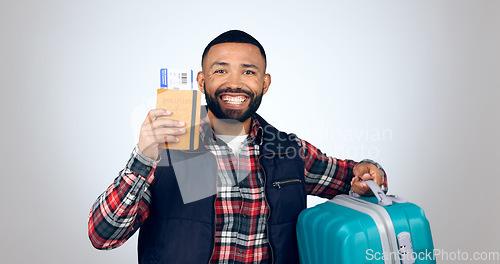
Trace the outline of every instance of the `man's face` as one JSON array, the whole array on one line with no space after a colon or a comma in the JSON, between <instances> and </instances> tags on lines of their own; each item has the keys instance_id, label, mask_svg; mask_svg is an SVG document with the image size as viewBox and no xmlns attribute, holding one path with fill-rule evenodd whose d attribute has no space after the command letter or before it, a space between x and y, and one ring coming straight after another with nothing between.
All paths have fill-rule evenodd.
<instances>
[{"instance_id":1,"label":"man's face","mask_svg":"<svg viewBox=\"0 0 500 264\"><path fill-rule=\"evenodd\" d=\"M232 119L243 122L249 119L257 110L260 104L262 97L267 91L270 84L270 75L265 73L265 62L263 57L260 52L259 48L254 45L245 43L223 43L212 46L206 55L202 67L202 72L199 72L197 79L199 88L205 95L209 111L218 119Z\"/></svg>"}]
</instances>

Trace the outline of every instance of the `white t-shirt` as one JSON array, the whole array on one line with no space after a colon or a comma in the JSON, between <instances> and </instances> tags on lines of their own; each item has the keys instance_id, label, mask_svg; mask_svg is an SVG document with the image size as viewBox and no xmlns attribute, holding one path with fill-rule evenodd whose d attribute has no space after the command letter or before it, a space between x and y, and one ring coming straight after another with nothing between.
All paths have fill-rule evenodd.
<instances>
[{"instance_id":1,"label":"white t-shirt","mask_svg":"<svg viewBox=\"0 0 500 264\"><path fill-rule=\"evenodd\" d=\"M217 137L226 143L233 152L235 156L238 156L241 149L242 144L245 140L247 138L248 134L246 135L241 135L237 136L229 135L216 135Z\"/></svg>"}]
</instances>

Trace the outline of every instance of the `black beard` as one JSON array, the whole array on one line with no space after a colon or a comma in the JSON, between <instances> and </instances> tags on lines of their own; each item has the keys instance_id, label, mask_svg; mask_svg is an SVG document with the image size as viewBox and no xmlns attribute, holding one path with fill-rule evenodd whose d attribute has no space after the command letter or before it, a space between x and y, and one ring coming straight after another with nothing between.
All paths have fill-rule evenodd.
<instances>
[{"instance_id":1,"label":"black beard","mask_svg":"<svg viewBox=\"0 0 500 264\"><path fill-rule=\"evenodd\" d=\"M229 88L217 90L213 96L209 95L206 90L204 85L205 97L207 104L209 110L213 113L215 117L222 120L226 119L230 119L240 121L238 122L243 122L250 118L255 114L261 103L262 99L263 93L257 96L251 91L247 91L240 88L234 89ZM246 111L235 109L230 109L222 110L221 106L218 99L221 93L243 93L249 96L250 101L248 107Z\"/></svg>"}]
</instances>

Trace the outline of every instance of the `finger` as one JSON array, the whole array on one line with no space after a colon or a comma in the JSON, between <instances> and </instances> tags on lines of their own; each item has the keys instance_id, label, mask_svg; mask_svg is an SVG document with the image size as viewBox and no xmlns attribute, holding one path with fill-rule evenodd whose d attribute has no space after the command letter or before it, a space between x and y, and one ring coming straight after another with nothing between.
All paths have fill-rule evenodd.
<instances>
[{"instance_id":1,"label":"finger","mask_svg":"<svg viewBox=\"0 0 500 264\"><path fill-rule=\"evenodd\" d=\"M171 115L171 112L165 109L157 108L159 109L154 109L149 111L147 116L146 117L144 123L143 121L143 125L146 124L151 123L160 117L165 116Z\"/></svg>"},{"instance_id":2,"label":"finger","mask_svg":"<svg viewBox=\"0 0 500 264\"><path fill-rule=\"evenodd\" d=\"M384 182L383 176L380 170L374 165L373 165L370 170L370 174L372 175L372 180L376 182L379 186L383 184Z\"/></svg>"},{"instance_id":3,"label":"finger","mask_svg":"<svg viewBox=\"0 0 500 264\"><path fill-rule=\"evenodd\" d=\"M368 185L367 184L363 182L359 182L359 185L360 187L364 192L369 189Z\"/></svg>"},{"instance_id":4,"label":"finger","mask_svg":"<svg viewBox=\"0 0 500 264\"><path fill-rule=\"evenodd\" d=\"M181 127L185 126L185 123L181 121L177 120L162 118L161 118L154 121L153 121L152 125L154 128L167 127Z\"/></svg>"},{"instance_id":5,"label":"finger","mask_svg":"<svg viewBox=\"0 0 500 264\"><path fill-rule=\"evenodd\" d=\"M375 179L375 176L369 173L365 173L359 178L364 181L371 180Z\"/></svg>"},{"instance_id":6,"label":"finger","mask_svg":"<svg viewBox=\"0 0 500 264\"><path fill-rule=\"evenodd\" d=\"M147 142L160 142L163 137L167 136L171 136L176 137L174 136L179 136L186 133L186 130L184 129L163 128L162 128L161 129L151 130L147 130L142 132L142 136L144 141Z\"/></svg>"},{"instance_id":7,"label":"finger","mask_svg":"<svg viewBox=\"0 0 500 264\"><path fill-rule=\"evenodd\" d=\"M162 136L152 136L147 138L146 143L142 143L147 147L144 148L157 148L161 145L167 143L175 143L180 141L180 139L175 136L171 135L164 135Z\"/></svg>"},{"instance_id":8,"label":"finger","mask_svg":"<svg viewBox=\"0 0 500 264\"><path fill-rule=\"evenodd\" d=\"M180 141L180 139L174 136L169 135L167 136L157 136L155 141L156 141L157 144L168 143L176 143Z\"/></svg>"},{"instance_id":9,"label":"finger","mask_svg":"<svg viewBox=\"0 0 500 264\"><path fill-rule=\"evenodd\" d=\"M358 176L354 176L351 181L350 183L352 187L354 184L354 183L360 180Z\"/></svg>"},{"instance_id":10,"label":"finger","mask_svg":"<svg viewBox=\"0 0 500 264\"><path fill-rule=\"evenodd\" d=\"M368 196L374 194L371 191L370 187L365 183L363 182L359 182L359 185L356 187L359 189L359 193L357 193L364 196Z\"/></svg>"},{"instance_id":11,"label":"finger","mask_svg":"<svg viewBox=\"0 0 500 264\"><path fill-rule=\"evenodd\" d=\"M369 168L366 163L359 163L354 167L353 172L354 175L359 176L361 177L363 174L368 173L370 172Z\"/></svg>"},{"instance_id":12,"label":"finger","mask_svg":"<svg viewBox=\"0 0 500 264\"><path fill-rule=\"evenodd\" d=\"M186 129L182 128L179 129L175 128L157 128L159 129L155 129L154 134L157 136L168 136L173 135L171 136L181 135L186 133Z\"/></svg>"},{"instance_id":13,"label":"finger","mask_svg":"<svg viewBox=\"0 0 500 264\"><path fill-rule=\"evenodd\" d=\"M366 184L362 182L362 179L358 176L354 176L352 180L351 181L351 189L358 194L363 195L364 195L369 188Z\"/></svg>"},{"instance_id":14,"label":"finger","mask_svg":"<svg viewBox=\"0 0 500 264\"><path fill-rule=\"evenodd\" d=\"M356 182L354 182L354 183L351 187L353 191L360 195L364 195L366 193L366 189L364 188L362 184L363 184L362 182L358 181Z\"/></svg>"},{"instance_id":15,"label":"finger","mask_svg":"<svg viewBox=\"0 0 500 264\"><path fill-rule=\"evenodd\" d=\"M164 128L173 127L171 126L177 127L181 127L185 125L183 122L180 122L176 120L162 119L154 121L152 124L146 124L141 127L141 135L146 136L153 136L153 137L169 135L180 135L185 133L186 131L184 128L180 129L171 129L173 128L166 129Z\"/></svg>"}]
</instances>

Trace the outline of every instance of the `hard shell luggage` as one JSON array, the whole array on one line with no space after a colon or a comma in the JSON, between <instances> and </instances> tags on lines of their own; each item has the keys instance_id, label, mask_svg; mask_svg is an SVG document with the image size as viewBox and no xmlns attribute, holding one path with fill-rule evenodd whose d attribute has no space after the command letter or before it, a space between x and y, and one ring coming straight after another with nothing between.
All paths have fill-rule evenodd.
<instances>
[{"instance_id":1,"label":"hard shell luggage","mask_svg":"<svg viewBox=\"0 0 500 264\"><path fill-rule=\"evenodd\" d=\"M297 236L301 263L308 264L360 264L371 263L394 264L398 263L407 264L415 263L419 264L436 263L433 253L434 247L429 223L422 209L416 205L408 202L398 196L385 195L374 181L366 181L376 197L355 197L347 195L338 195L325 203L303 210L299 216L297 226Z\"/></svg>"}]
</instances>

